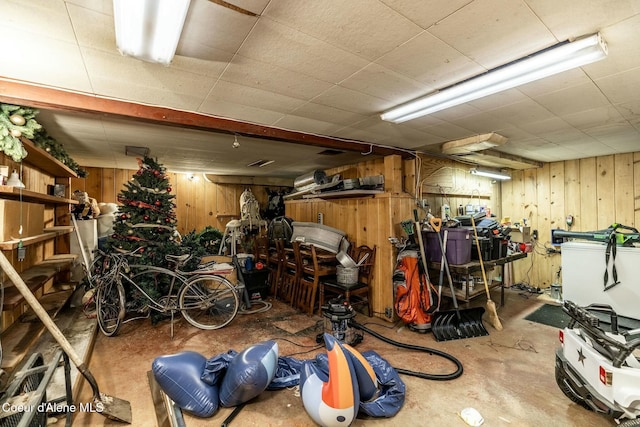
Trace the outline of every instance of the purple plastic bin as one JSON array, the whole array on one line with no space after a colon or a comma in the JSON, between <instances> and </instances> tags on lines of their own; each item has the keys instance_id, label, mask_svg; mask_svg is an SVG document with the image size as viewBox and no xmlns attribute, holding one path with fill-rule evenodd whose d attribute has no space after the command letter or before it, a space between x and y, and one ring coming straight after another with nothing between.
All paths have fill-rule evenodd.
<instances>
[{"instance_id":1,"label":"purple plastic bin","mask_svg":"<svg viewBox=\"0 0 640 427\"><path fill-rule=\"evenodd\" d=\"M444 240L444 231L448 230L447 245L446 249L447 255L447 260L450 265L457 265L467 263L471 261L472 238L472 234L469 229L461 228L449 228L443 227L440 231L441 238ZM424 231L423 235L426 248L425 249L427 261L434 262L441 262L442 258L442 252L440 248L440 244L436 233L431 231Z\"/></svg>"}]
</instances>

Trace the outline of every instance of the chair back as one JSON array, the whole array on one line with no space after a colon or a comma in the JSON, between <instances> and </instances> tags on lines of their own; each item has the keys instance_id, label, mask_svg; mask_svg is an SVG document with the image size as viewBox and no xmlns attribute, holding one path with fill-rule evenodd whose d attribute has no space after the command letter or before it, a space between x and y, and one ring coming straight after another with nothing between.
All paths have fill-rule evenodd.
<instances>
[{"instance_id":1,"label":"chair back","mask_svg":"<svg viewBox=\"0 0 640 427\"><path fill-rule=\"evenodd\" d=\"M253 247L254 257L256 261L261 261L267 264L269 257L269 245L270 243L268 237L264 236L259 236L255 238Z\"/></svg>"}]
</instances>

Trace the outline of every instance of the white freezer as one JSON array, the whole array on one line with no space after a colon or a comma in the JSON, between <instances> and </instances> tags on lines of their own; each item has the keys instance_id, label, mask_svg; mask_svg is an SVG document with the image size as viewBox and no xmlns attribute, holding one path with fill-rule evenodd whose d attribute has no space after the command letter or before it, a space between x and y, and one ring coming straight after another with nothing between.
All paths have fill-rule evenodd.
<instances>
[{"instance_id":1,"label":"white freezer","mask_svg":"<svg viewBox=\"0 0 640 427\"><path fill-rule=\"evenodd\" d=\"M619 284L604 292L604 281L605 267L609 270L608 284L613 284L613 278L611 262L606 266L605 254L606 244L596 242L572 242L562 243L562 293L563 299L572 301L579 305L584 306L594 303L609 304L619 315L640 320L640 248L617 247L617 254L615 261Z\"/></svg>"}]
</instances>

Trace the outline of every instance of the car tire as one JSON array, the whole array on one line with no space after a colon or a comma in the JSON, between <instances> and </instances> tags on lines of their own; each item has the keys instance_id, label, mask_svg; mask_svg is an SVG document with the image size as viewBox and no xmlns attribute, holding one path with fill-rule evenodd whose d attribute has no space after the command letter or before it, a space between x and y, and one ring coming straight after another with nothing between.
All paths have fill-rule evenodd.
<instances>
[{"instance_id":1,"label":"car tire","mask_svg":"<svg viewBox=\"0 0 640 427\"><path fill-rule=\"evenodd\" d=\"M569 385L567 383L568 379L566 374L560 369L556 367L555 374L556 382L562 392L572 401L588 410L592 410L584 401L580 396L576 395Z\"/></svg>"}]
</instances>

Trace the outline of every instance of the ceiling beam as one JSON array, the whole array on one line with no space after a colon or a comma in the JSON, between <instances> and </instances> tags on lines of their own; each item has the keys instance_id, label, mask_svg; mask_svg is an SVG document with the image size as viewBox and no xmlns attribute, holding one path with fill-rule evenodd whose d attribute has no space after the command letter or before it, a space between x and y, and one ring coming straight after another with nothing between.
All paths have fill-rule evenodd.
<instances>
[{"instance_id":1,"label":"ceiling beam","mask_svg":"<svg viewBox=\"0 0 640 427\"><path fill-rule=\"evenodd\" d=\"M344 139L289 130L197 113L106 98L78 92L73 92L8 80L0 78L0 102L57 111L89 113L156 124L207 131L241 135L245 136L345 151L364 152L382 156L399 155L405 158L412 156L407 150L385 147L362 141Z\"/></svg>"}]
</instances>

